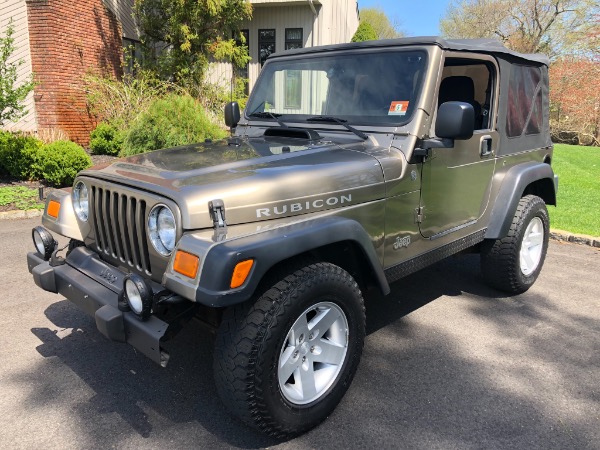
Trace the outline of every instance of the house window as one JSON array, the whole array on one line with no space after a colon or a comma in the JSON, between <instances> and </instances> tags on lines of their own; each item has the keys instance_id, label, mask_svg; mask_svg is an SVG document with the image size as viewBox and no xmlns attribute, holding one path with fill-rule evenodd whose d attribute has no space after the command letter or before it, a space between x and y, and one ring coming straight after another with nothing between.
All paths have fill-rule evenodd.
<instances>
[{"instance_id":1,"label":"house window","mask_svg":"<svg viewBox=\"0 0 600 450\"><path fill-rule=\"evenodd\" d=\"M249 93L249 86L248 82L249 74L249 62L244 67L240 67L236 66L235 69L235 73L236 77L242 78L246 80L245 85L245 94L248 95ZM249 29L244 29L240 30L240 34L244 37L244 42L240 39L236 37L236 46L245 46L249 49L250 45L249 40Z\"/></svg>"},{"instance_id":2,"label":"house window","mask_svg":"<svg viewBox=\"0 0 600 450\"><path fill-rule=\"evenodd\" d=\"M285 28L285 50L303 48L303 28Z\"/></svg>"},{"instance_id":3,"label":"house window","mask_svg":"<svg viewBox=\"0 0 600 450\"><path fill-rule=\"evenodd\" d=\"M285 108L296 109L301 108L301 99L302 85L301 72L296 70L287 70L285 77ZM285 50L301 48L303 47L303 28L285 28Z\"/></svg>"},{"instance_id":4,"label":"house window","mask_svg":"<svg viewBox=\"0 0 600 450\"><path fill-rule=\"evenodd\" d=\"M125 73L130 74L135 74L136 67L142 62L142 51L141 42L136 40L125 38L123 36L122 40L124 59L124 69Z\"/></svg>"},{"instance_id":5,"label":"house window","mask_svg":"<svg viewBox=\"0 0 600 450\"><path fill-rule=\"evenodd\" d=\"M259 60L262 68L268 56L275 52L275 40L276 34L275 29L258 29L259 37L258 41L259 45Z\"/></svg>"}]
</instances>

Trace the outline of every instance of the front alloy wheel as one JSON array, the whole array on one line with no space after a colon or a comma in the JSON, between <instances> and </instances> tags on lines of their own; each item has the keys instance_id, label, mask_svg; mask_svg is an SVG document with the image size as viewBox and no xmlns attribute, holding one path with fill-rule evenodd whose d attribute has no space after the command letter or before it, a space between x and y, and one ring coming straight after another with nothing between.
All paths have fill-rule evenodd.
<instances>
[{"instance_id":1,"label":"front alloy wheel","mask_svg":"<svg viewBox=\"0 0 600 450\"><path fill-rule=\"evenodd\" d=\"M345 360L348 346L348 322L342 309L334 303L326 302L321 302L305 310L292 326L287 335L279 357L278 372L279 385L284 397L293 404L302 405L310 403L322 397L337 378Z\"/></svg>"},{"instance_id":2,"label":"front alloy wheel","mask_svg":"<svg viewBox=\"0 0 600 450\"><path fill-rule=\"evenodd\" d=\"M255 301L232 307L225 311L217 336L214 361L215 383L222 400L231 411L245 422L272 436L289 437L302 433L319 424L331 413L348 389L359 363L365 336L365 315L362 295L356 282L348 273L339 267L328 263L311 264L283 277Z\"/></svg>"}]
</instances>

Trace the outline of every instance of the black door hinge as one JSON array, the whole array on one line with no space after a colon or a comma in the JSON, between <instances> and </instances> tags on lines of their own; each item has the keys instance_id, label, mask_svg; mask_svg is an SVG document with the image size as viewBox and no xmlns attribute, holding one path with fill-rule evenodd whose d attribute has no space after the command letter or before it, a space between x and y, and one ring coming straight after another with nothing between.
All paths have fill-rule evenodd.
<instances>
[{"instance_id":1,"label":"black door hinge","mask_svg":"<svg viewBox=\"0 0 600 450\"><path fill-rule=\"evenodd\" d=\"M425 216L424 215L424 206L423 208L422 206L415 209L415 223L422 223Z\"/></svg>"}]
</instances>

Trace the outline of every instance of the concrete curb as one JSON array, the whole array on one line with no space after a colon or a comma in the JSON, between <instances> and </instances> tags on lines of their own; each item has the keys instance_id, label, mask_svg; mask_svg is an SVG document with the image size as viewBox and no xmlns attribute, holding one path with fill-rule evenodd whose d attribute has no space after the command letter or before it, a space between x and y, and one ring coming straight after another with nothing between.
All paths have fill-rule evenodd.
<instances>
[{"instance_id":1,"label":"concrete curb","mask_svg":"<svg viewBox=\"0 0 600 450\"><path fill-rule=\"evenodd\" d=\"M586 235L575 234L567 232L560 230L550 230L550 238L558 241L574 243L583 245L587 245L596 248L600 248L600 238Z\"/></svg>"},{"instance_id":2,"label":"concrete curb","mask_svg":"<svg viewBox=\"0 0 600 450\"><path fill-rule=\"evenodd\" d=\"M596 248L600 248L600 237L595 237L584 235L575 234L560 230L555 230L551 229L550 234L550 238L557 241L573 243L590 246ZM28 218L41 217L43 213L43 210L17 210L2 212L0 212L0 220L5 219L24 219Z\"/></svg>"},{"instance_id":3,"label":"concrete curb","mask_svg":"<svg viewBox=\"0 0 600 450\"><path fill-rule=\"evenodd\" d=\"M0 220L5 219L23 219L28 218L41 217L43 213L43 210L30 209L32 210L15 210L0 212Z\"/></svg>"}]
</instances>

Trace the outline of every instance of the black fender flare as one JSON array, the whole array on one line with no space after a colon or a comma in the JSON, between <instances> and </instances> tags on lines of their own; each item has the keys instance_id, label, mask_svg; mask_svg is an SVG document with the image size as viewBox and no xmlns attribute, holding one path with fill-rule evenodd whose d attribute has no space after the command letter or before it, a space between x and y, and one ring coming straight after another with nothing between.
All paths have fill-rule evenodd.
<instances>
[{"instance_id":1,"label":"black fender flare","mask_svg":"<svg viewBox=\"0 0 600 450\"><path fill-rule=\"evenodd\" d=\"M380 289L385 294L389 293L390 289L381 264L370 237L364 228L355 220L339 217L325 217L276 228L239 238L225 241L213 245L206 255L196 294L196 301L204 305L216 307L227 306L243 302L251 298L262 279L273 266L283 261L330 244L351 241L359 246L365 258L364 262L370 265ZM237 263L253 258L255 263L246 282L239 289L230 289L229 285L233 271Z\"/></svg>"},{"instance_id":2,"label":"black fender flare","mask_svg":"<svg viewBox=\"0 0 600 450\"><path fill-rule=\"evenodd\" d=\"M485 239L501 239L507 235L519 202L528 185L537 181L547 179L552 184L551 192L545 196L544 201L548 204L556 204L556 193L558 180L549 164L538 162L531 162L517 165L509 169L504 176L490 216L489 225L485 235Z\"/></svg>"}]
</instances>

